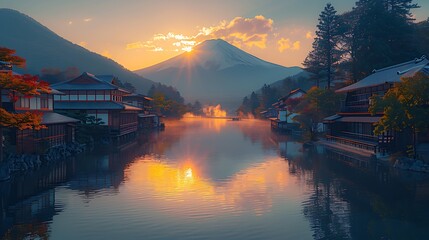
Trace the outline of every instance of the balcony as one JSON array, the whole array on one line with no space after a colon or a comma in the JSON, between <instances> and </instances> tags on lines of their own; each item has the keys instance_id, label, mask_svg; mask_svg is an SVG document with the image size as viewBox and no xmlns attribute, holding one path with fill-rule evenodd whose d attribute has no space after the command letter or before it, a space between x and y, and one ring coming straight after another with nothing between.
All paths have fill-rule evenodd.
<instances>
[{"instance_id":1,"label":"balcony","mask_svg":"<svg viewBox=\"0 0 429 240\"><path fill-rule=\"evenodd\" d=\"M369 106L367 105L359 105L355 106L342 106L341 109L341 113L368 113L368 110Z\"/></svg>"}]
</instances>

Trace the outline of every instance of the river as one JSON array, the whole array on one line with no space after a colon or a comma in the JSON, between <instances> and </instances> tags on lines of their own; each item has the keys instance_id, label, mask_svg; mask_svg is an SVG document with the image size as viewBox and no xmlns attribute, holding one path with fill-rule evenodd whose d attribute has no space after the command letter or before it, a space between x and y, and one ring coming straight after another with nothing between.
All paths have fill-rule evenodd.
<instances>
[{"instance_id":1,"label":"river","mask_svg":"<svg viewBox=\"0 0 429 240\"><path fill-rule=\"evenodd\" d=\"M120 148L103 149L72 160L61 162L37 172L13 178L12 181L0 183L0 238L7 239L234 239L429 239L429 180L428 175L396 171L373 162L359 162L352 159L341 159L336 155L320 147L304 149L299 140L270 131L269 122L254 120L233 121L218 119L187 119L167 122L165 131L144 134L136 141Z\"/></svg>"}]
</instances>

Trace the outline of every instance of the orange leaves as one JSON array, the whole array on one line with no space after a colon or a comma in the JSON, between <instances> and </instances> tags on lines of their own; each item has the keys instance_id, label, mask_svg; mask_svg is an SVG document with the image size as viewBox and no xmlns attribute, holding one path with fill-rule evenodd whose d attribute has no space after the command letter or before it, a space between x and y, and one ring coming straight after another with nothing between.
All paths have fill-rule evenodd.
<instances>
[{"instance_id":1,"label":"orange leaves","mask_svg":"<svg viewBox=\"0 0 429 240\"><path fill-rule=\"evenodd\" d=\"M15 127L19 129L19 130L30 129L40 130L41 129L46 128L45 126L41 124L42 120L42 113L27 112L23 113L10 113L5 110L2 108L0 108L0 126L7 127Z\"/></svg>"},{"instance_id":2,"label":"orange leaves","mask_svg":"<svg viewBox=\"0 0 429 240\"><path fill-rule=\"evenodd\" d=\"M6 89L14 93L18 93L25 96L29 96L40 95L40 93L50 93L51 90L48 83L39 80L38 76L33 76L28 74L20 75L15 75L11 73L0 73L0 89Z\"/></svg>"},{"instance_id":3,"label":"orange leaves","mask_svg":"<svg viewBox=\"0 0 429 240\"><path fill-rule=\"evenodd\" d=\"M3 47L0 47L0 60L6 62L8 62L13 65L20 67L25 67L26 60L23 58L18 56L14 56L14 54L17 52L14 50Z\"/></svg>"},{"instance_id":4,"label":"orange leaves","mask_svg":"<svg viewBox=\"0 0 429 240\"><path fill-rule=\"evenodd\" d=\"M48 83L39 80L38 76L28 75L30 74L19 75L15 75L12 71L0 72L0 91L5 90L7 91L12 102L16 102L20 96L25 97L30 97L44 93L50 93L51 91ZM21 130L28 129L33 129L38 130L46 127L41 124L42 120L42 114L34 112L16 113L11 113L2 108L0 97L0 126L17 128ZM0 61L4 61L16 66L23 67L25 66L25 59L14 55L16 50L0 47Z\"/></svg>"}]
</instances>

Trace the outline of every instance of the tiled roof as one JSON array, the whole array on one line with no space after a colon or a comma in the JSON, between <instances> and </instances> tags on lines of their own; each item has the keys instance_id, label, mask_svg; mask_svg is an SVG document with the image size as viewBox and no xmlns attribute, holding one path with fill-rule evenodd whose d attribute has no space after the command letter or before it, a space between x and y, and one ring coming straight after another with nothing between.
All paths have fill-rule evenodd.
<instances>
[{"instance_id":1,"label":"tiled roof","mask_svg":"<svg viewBox=\"0 0 429 240\"><path fill-rule=\"evenodd\" d=\"M61 91L62 90L117 90L118 88L119 87L103 80L98 79L97 77L92 74L85 72L83 74L76 78L63 82L51 85L52 87ZM82 80L88 80L88 82L80 81Z\"/></svg>"},{"instance_id":2,"label":"tiled roof","mask_svg":"<svg viewBox=\"0 0 429 240\"><path fill-rule=\"evenodd\" d=\"M422 56L422 58L392 66L378 70L374 70L374 72L370 75L360 81L346 87L337 90L336 92L340 93L354 91L358 89L369 87L376 86L386 83L391 83L400 82L402 77L408 77L412 76L418 72L422 71L428 73L429 60Z\"/></svg>"},{"instance_id":3,"label":"tiled roof","mask_svg":"<svg viewBox=\"0 0 429 240\"><path fill-rule=\"evenodd\" d=\"M79 120L62 115L54 112L44 112L42 117L42 121L41 123L45 125L52 124L68 123L79 122Z\"/></svg>"},{"instance_id":4,"label":"tiled roof","mask_svg":"<svg viewBox=\"0 0 429 240\"><path fill-rule=\"evenodd\" d=\"M138 111L143 109L135 107L129 105L117 102L109 101L90 101L86 102L78 101L56 101L54 105L54 109L69 110L122 110L133 110Z\"/></svg>"},{"instance_id":5,"label":"tiled roof","mask_svg":"<svg viewBox=\"0 0 429 240\"><path fill-rule=\"evenodd\" d=\"M287 95L279 99L281 101L287 100L287 99L297 93L302 92L304 94L306 94L306 92L300 88L297 89L290 91L291 92Z\"/></svg>"}]
</instances>

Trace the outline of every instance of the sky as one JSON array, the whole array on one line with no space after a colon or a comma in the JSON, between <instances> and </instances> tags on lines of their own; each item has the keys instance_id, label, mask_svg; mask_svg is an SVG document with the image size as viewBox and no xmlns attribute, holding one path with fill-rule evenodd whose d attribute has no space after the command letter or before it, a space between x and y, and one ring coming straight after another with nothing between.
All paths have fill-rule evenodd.
<instances>
[{"instance_id":1,"label":"sky","mask_svg":"<svg viewBox=\"0 0 429 240\"><path fill-rule=\"evenodd\" d=\"M311 48L319 15L328 1L341 13L349 10L354 6L355 0L193 0L34 0L0 0L0 8L12 8L30 16L64 38L83 47L112 59L131 70L135 70L151 66L187 51L191 51L193 46L207 39L220 38L264 60L285 66L300 66ZM415 0L422 7L413 11L417 20L426 20L429 15L429 0Z\"/></svg>"}]
</instances>

